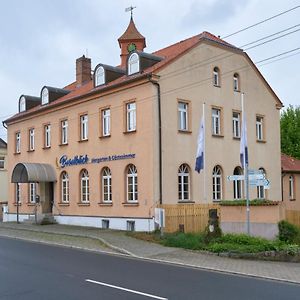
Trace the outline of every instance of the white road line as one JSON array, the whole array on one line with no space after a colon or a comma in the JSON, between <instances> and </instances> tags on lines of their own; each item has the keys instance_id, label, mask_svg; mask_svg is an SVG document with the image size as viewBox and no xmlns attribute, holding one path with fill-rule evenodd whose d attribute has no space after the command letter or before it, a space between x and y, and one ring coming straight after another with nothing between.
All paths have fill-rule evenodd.
<instances>
[{"instance_id":1,"label":"white road line","mask_svg":"<svg viewBox=\"0 0 300 300\"><path fill-rule=\"evenodd\" d=\"M87 279L84 281L96 284L101 285L108 287L117 289L132 293L141 295L152 298L162 300L167 300L169 299L165 298L149 294L133 290L117 286L105 283L92 280L88 279Z\"/></svg>"}]
</instances>

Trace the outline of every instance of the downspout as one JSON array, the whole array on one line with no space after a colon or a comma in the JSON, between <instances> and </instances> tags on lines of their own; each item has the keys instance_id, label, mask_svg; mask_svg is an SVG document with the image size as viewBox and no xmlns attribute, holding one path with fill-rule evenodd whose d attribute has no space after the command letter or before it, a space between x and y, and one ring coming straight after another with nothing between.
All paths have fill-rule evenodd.
<instances>
[{"instance_id":1,"label":"downspout","mask_svg":"<svg viewBox=\"0 0 300 300\"><path fill-rule=\"evenodd\" d=\"M158 117L159 133L158 131L159 137L159 204L162 204L162 135L161 116L161 92L159 83L155 81L152 79L149 81L157 87L158 113Z\"/></svg>"}]
</instances>

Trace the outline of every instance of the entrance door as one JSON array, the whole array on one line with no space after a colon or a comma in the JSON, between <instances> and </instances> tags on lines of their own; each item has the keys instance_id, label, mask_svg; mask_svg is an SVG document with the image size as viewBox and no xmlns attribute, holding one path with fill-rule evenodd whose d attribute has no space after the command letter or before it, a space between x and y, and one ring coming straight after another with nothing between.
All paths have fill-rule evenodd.
<instances>
[{"instance_id":1,"label":"entrance door","mask_svg":"<svg viewBox=\"0 0 300 300\"><path fill-rule=\"evenodd\" d=\"M42 203L42 213L50 213L50 215L53 211L54 197L54 183L52 182L46 182L41 184L44 186L44 193L41 188L41 195L44 199L44 201Z\"/></svg>"}]
</instances>

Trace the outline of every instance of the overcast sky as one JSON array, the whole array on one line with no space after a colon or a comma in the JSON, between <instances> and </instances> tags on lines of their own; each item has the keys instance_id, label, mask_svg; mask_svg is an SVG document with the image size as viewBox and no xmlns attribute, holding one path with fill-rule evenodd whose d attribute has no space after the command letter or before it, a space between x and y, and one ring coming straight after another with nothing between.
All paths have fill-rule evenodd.
<instances>
[{"instance_id":1,"label":"overcast sky","mask_svg":"<svg viewBox=\"0 0 300 300\"><path fill-rule=\"evenodd\" d=\"M132 5L137 7L134 11L134 18L137 28L146 38L147 47L145 51L150 53L164 47L202 32L207 31L222 37L287 10L300 5L300 1L290 0L179 0L116 0L112 1L94 0L0 0L0 122L17 112L19 95L24 94L39 96L41 88L45 85L62 87L75 80L75 59L87 53L92 60L92 68L101 62L112 65L118 65L120 61L120 51L117 39L125 30L129 22L130 14L125 12L125 8ZM300 52L299 50L278 58L285 58L257 66L284 104L300 105L300 98L298 89L300 80ZM241 46L271 34L296 26L292 29L283 33L299 30L300 7L292 11L241 33L225 39L236 46ZM247 51L254 62L300 47L300 31L297 31L282 38ZM6 140L6 131L0 124L0 137Z\"/></svg>"}]
</instances>

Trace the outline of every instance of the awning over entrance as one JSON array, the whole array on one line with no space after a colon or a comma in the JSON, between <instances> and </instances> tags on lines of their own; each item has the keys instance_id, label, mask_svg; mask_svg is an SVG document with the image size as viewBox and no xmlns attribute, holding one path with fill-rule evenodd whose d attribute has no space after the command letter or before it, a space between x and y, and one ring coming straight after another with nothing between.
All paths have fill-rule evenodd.
<instances>
[{"instance_id":1,"label":"awning over entrance","mask_svg":"<svg viewBox=\"0 0 300 300\"><path fill-rule=\"evenodd\" d=\"M14 183L19 183L40 182L55 182L56 180L56 174L54 169L51 165L47 164L33 163L18 163L15 167L12 174L11 182Z\"/></svg>"}]
</instances>

